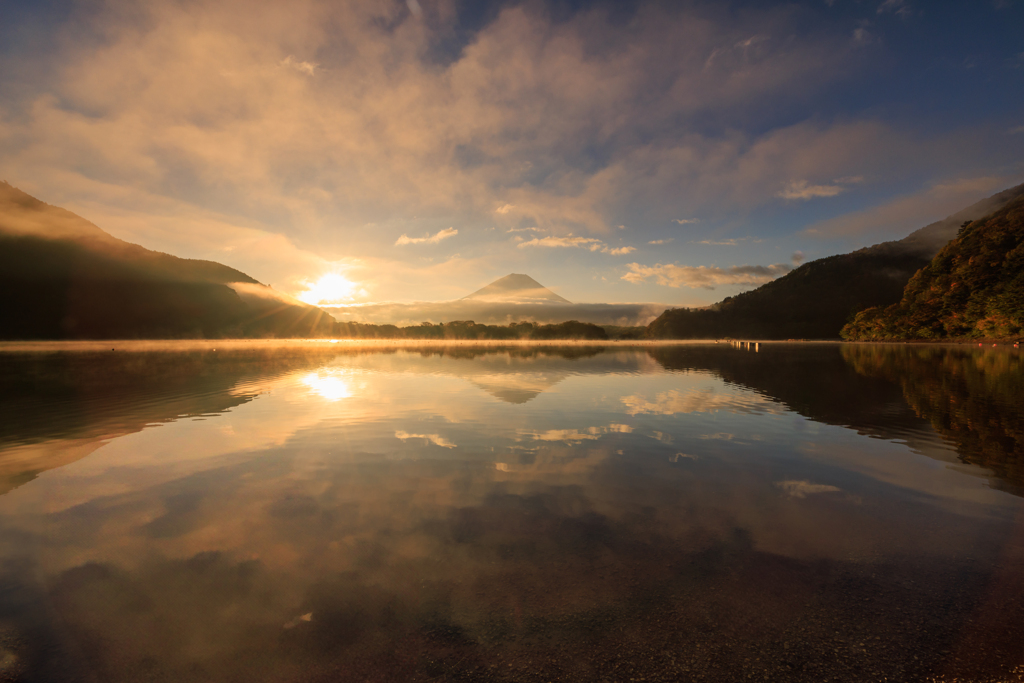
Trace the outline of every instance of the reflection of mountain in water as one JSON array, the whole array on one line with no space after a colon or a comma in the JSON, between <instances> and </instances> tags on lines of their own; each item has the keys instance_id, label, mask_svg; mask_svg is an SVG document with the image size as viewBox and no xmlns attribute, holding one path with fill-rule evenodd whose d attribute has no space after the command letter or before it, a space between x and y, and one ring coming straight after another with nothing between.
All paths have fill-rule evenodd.
<instances>
[{"instance_id":1,"label":"reflection of mountain in water","mask_svg":"<svg viewBox=\"0 0 1024 683\"><path fill-rule=\"evenodd\" d=\"M526 403L571 375L586 374L631 373L641 372L650 361L641 355L630 352L613 351L601 346L499 347L476 347L454 346L450 347L426 347L408 350L416 352L415 356L405 354L388 357L385 368L381 360L367 358L359 364L369 367L396 372L439 374L456 376L469 381L492 396L504 402L516 404ZM434 357L438 362L423 364L421 358Z\"/></svg>"},{"instance_id":2,"label":"reflection of mountain in water","mask_svg":"<svg viewBox=\"0 0 1024 683\"><path fill-rule=\"evenodd\" d=\"M247 378L272 376L317 362L314 354L253 349L228 353L193 349L189 351L122 352L0 353L0 413L5 417L0 423L0 494L34 479L40 473L81 459L112 438L183 417L217 414L252 400L257 392L240 389Z\"/></svg>"},{"instance_id":3,"label":"reflection of mountain in water","mask_svg":"<svg viewBox=\"0 0 1024 683\"><path fill-rule=\"evenodd\" d=\"M694 345L650 348L649 354L668 370L710 370L727 382L746 387L781 403L795 412L820 422L851 428L863 434L887 439L908 440L931 430L906 404L899 388L881 378L870 378L857 373L844 361L837 345L828 344L795 346L763 343L757 353L736 349L729 345Z\"/></svg>"},{"instance_id":4,"label":"reflection of mountain in water","mask_svg":"<svg viewBox=\"0 0 1024 683\"><path fill-rule=\"evenodd\" d=\"M513 375L503 374L477 376L472 380L473 384L501 401L514 404L523 404L550 389L566 377L569 373L517 373Z\"/></svg>"},{"instance_id":5,"label":"reflection of mountain in water","mask_svg":"<svg viewBox=\"0 0 1024 683\"><path fill-rule=\"evenodd\" d=\"M817 422L851 428L867 436L902 442L919 454L949 463L961 462L982 466L994 472L997 487L1011 490L1024 484L1024 413L1012 400L1024 394L1024 365L1018 355L943 347L874 346L868 347L833 344L805 345L762 344L758 353L722 346L653 347L648 352L668 370L710 370L728 382L750 388Z\"/></svg>"},{"instance_id":6,"label":"reflection of mountain in water","mask_svg":"<svg viewBox=\"0 0 1024 683\"><path fill-rule=\"evenodd\" d=\"M0 494L24 484L44 472L84 458L109 439L180 418L221 413L253 399L258 392L245 388L260 380L331 363L389 371L454 375L467 379L502 402L525 403L572 374L642 371L644 357L633 354L606 354L601 347L432 347L399 351L398 347L342 349L320 345L284 348L271 345L215 350L187 345L160 351L76 351L57 353L0 353L0 415ZM119 341L119 349L131 346Z\"/></svg>"},{"instance_id":7,"label":"reflection of mountain in water","mask_svg":"<svg viewBox=\"0 0 1024 683\"><path fill-rule=\"evenodd\" d=\"M929 421L935 430L954 443L961 461L991 469L997 478L1019 492L1024 491L1024 413L1019 402L1024 394L1024 360L1019 353L1008 349L997 350L920 346L857 346L842 347L843 358L859 373L867 377L883 378L901 387L903 395L916 414Z\"/></svg>"},{"instance_id":8,"label":"reflection of mountain in water","mask_svg":"<svg viewBox=\"0 0 1024 683\"><path fill-rule=\"evenodd\" d=\"M181 417L220 413L253 399L255 391L244 387L264 378L326 365L339 365L373 372L444 375L465 379L500 401L522 405L573 375L644 374L658 369L710 371L727 382L750 389L817 422L847 427L869 436L902 442L918 453L947 462L961 461L990 469L1006 488L1024 487L1024 414L1014 402L1024 393L1024 364L1018 354L943 347L800 345L767 344L757 354L722 345L686 345L649 348L646 353L597 346L505 347L341 348L330 346L160 352L80 352L56 354L3 354L0 358L0 381L6 389L0 396L0 494L35 477L39 473L84 457L108 439ZM955 446L956 453L935 432Z\"/></svg>"}]
</instances>

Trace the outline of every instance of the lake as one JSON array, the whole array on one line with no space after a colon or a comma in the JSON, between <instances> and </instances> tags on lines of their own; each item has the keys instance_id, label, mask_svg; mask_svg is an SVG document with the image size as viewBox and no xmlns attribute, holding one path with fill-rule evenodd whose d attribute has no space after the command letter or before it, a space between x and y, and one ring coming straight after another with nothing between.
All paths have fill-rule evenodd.
<instances>
[{"instance_id":1,"label":"lake","mask_svg":"<svg viewBox=\"0 0 1024 683\"><path fill-rule=\"evenodd\" d=\"M32 681L1016 681L1024 679L1024 359L1018 349L936 345L732 344L511 346L399 346L342 343L204 342L160 345L111 343L5 346L0 355L0 679Z\"/></svg>"}]
</instances>

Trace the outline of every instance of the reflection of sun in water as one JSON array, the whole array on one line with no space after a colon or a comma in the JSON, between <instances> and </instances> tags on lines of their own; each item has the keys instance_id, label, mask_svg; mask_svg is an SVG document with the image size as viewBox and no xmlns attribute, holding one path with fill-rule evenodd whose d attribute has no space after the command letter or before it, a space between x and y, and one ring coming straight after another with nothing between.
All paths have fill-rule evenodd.
<instances>
[{"instance_id":1,"label":"reflection of sun in water","mask_svg":"<svg viewBox=\"0 0 1024 683\"><path fill-rule=\"evenodd\" d=\"M337 375L310 373L303 378L303 384L309 387L312 391L328 401L336 401L351 396L351 390L347 382Z\"/></svg>"},{"instance_id":2,"label":"reflection of sun in water","mask_svg":"<svg viewBox=\"0 0 1024 683\"><path fill-rule=\"evenodd\" d=\"M308 289L296 298L308 304L315 305L352 300L357 285L338 273L328 273L314 283L308 285Z\"/></svg>"}]
</instances>

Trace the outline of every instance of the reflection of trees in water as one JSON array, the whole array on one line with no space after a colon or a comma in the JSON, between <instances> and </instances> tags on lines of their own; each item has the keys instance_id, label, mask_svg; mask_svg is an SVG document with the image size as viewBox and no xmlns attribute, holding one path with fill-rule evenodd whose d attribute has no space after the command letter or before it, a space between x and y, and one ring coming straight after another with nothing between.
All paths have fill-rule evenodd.
<instances>
[{"instance_id":1,"label":"reflection of trees in water","mask_svg":"<svg viewBox=\"0 0 1024 683\"><path fill-rule=\"evenodd\" d=\"M916 452L931 457L938 457L923 437L933 429L953 444L961 461L985 467L1012 490L1024 486L1024 411L1014 403L1024 392L1024 363L1020 355L981 349L917 346L802 345L798 347L769 344L756 353L725 346L654 347L647 352L669 371L712 371L728 383L751 389L817 422L852 428L862 434L906 443Z\"/></svg>"},{"instance_id":2,"label":"reflection of trees in water","mask_svg":"<svg viewBox=\"0 0 1024 683\"><path fill-rule=\"evenodd\" d=\"M843 357L859 374L887 379L901 386L907 402L921 417L928 420L939 433L954 442L961 460L990 469L1000 479L1016 487L1024 487L1024 411L1019 402L1024 393L1024 357L1011 351L920 346L856 346L842 347Z\"/></svg>"},{"instance_id":3,"label":"reflection of trees in water","mask_svg":"<svg viewBox=\"0 0 1024 683\"><path fill-rule=\"evenodd\" d=\"M601 346L447 346L417 347L322 344L287 346L259 342L228 348L142 345L125 352L126 342L112 342L117 351L4 352L0 357L0 416L0 495L35 478L41 472L65 465L88 455L107 439L187 416L218 414L253 399L259 392L252 383L291 373L333 365L349 365L364 358L410 354L421 359L494 360L476 382L499 399L520 403L529 400L570 374L566 362L588 359L606 352ZM524 366L543 365L524 377ZM507 360L519 361L518 365L506 366Z\"/></svg>"},{"instance_id":4,"label":"reflection of trees in water","mask_svg":"<svg viewBox=\"0 0 1024 683\"><path fill-rule=\"evenodd\" d=\"M836 344L804 345L764 344L757 353L722 345L686 345L674 347L651 347L648 354L668 371L711 371L729 384L747 388L798 413L818 422L852 428L859 432L887 439L899 439L919 425L919 419L906 408L899 388L887 381L858 374L843 359Z\"/></svg>"},{"instance_id":5,"label":"reflection of trees in water","mask_svg":"<svg viewBox=\"0 0 1024 683\"><path fill-rule=\"evenodd\" d=\"M251 400L260 392L243 384L248 380L275 376L321 363L324 354L305 350L254 348L231 352L219 352L209 349L178 351L95 351L44 353L3 353L0 357L0 416L0 495L29 481L44 471L69 464L87 455L111 438L186 417L221 413Z\"/></svg>"}]
</instances>

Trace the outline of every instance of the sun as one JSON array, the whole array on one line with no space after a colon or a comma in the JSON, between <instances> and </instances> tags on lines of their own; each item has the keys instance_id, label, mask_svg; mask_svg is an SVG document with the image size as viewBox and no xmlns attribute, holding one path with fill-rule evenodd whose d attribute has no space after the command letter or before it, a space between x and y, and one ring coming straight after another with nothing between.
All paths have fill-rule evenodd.
<instances>
[{"instance_id":1,"label":"sun","mask_svg":"<svg viewBox=\"0 0 1024 683\"><path fill-rule=\"evenodd\" d=\"M327 273L314 283L308 285L307 290L301 294L297 298L307 304L316 305L335 303L352 300L357 285L338 273Z\"/></svg>"}]
</instances>

